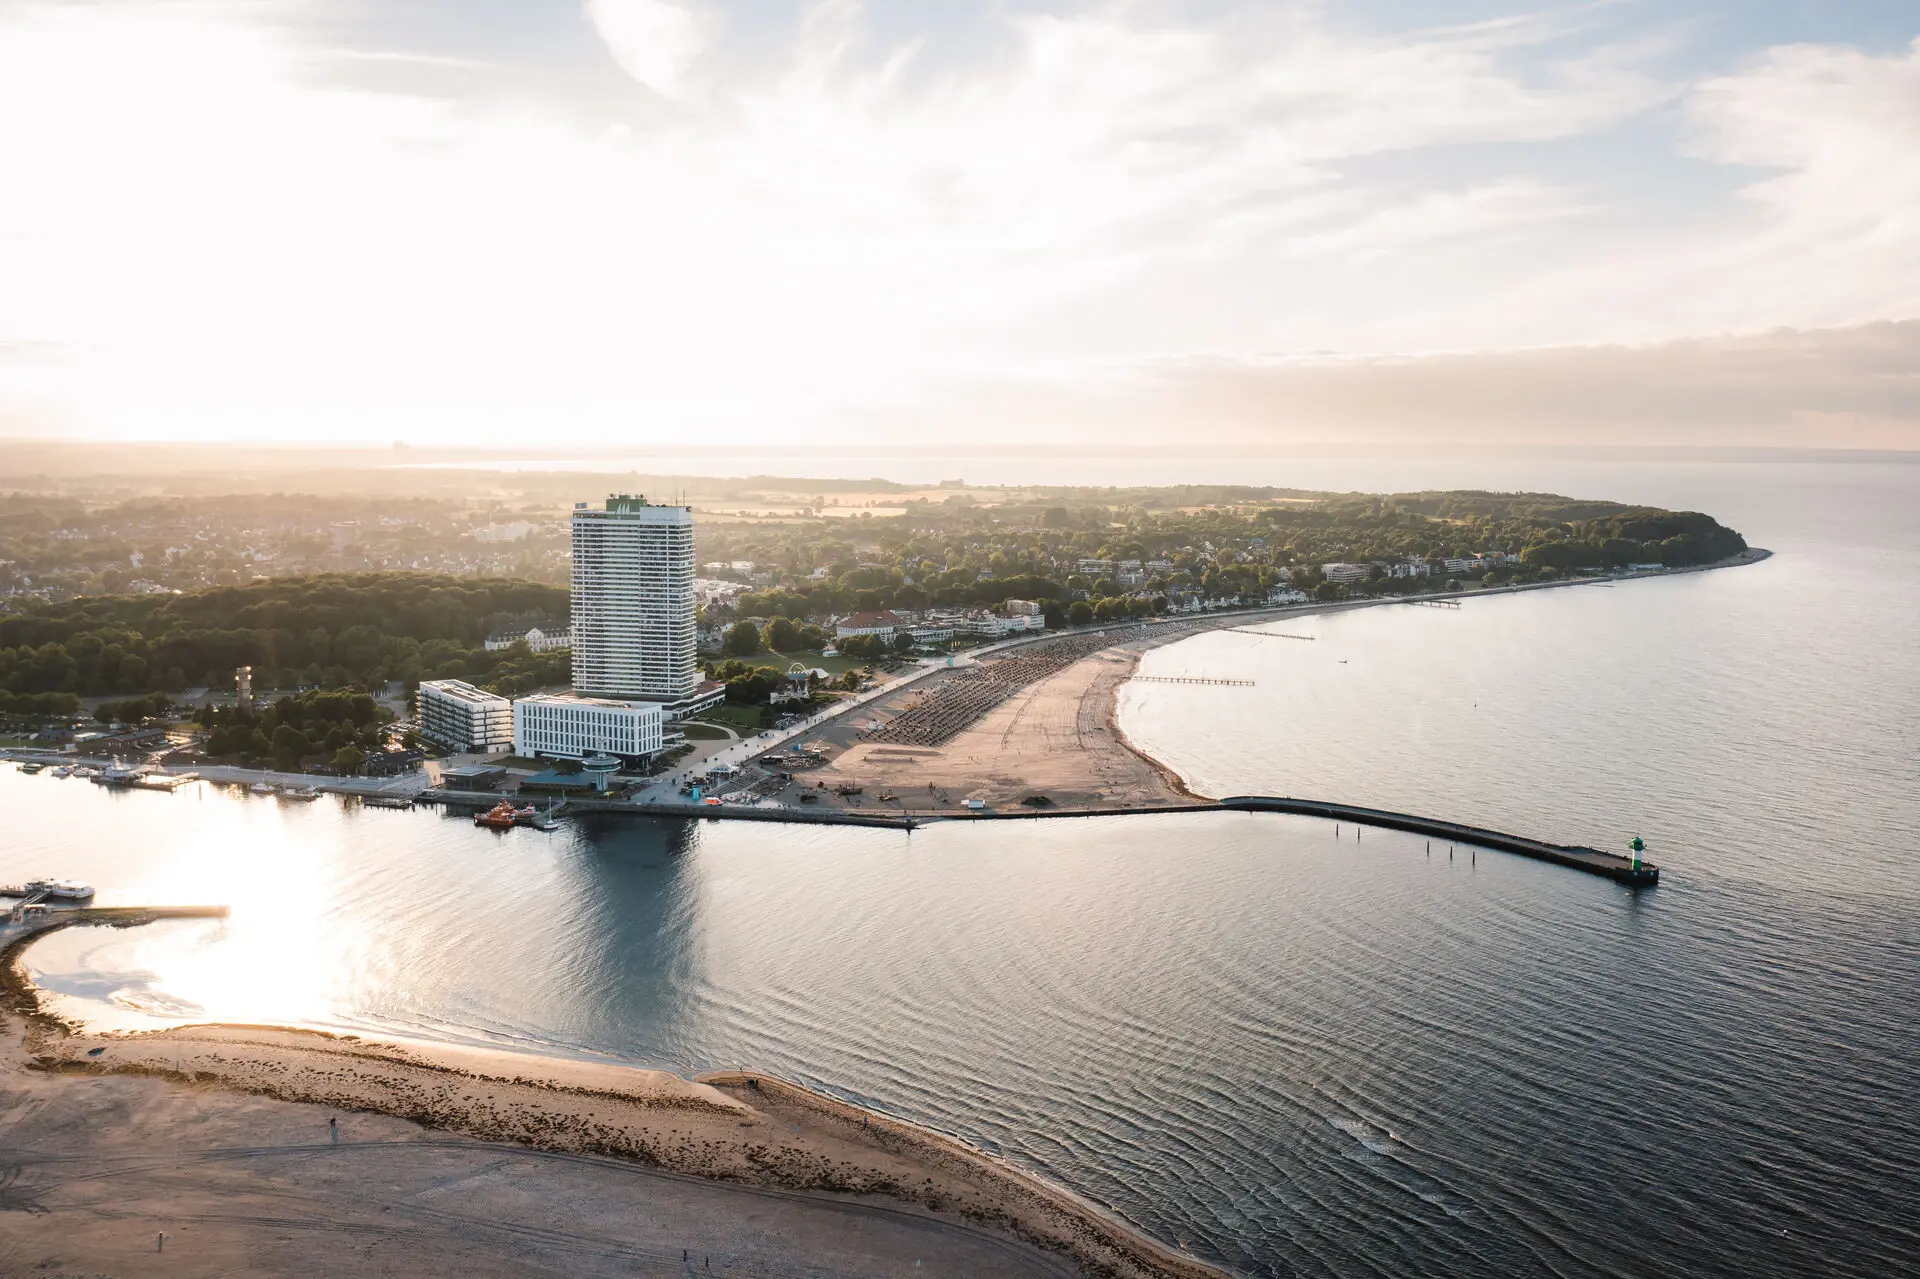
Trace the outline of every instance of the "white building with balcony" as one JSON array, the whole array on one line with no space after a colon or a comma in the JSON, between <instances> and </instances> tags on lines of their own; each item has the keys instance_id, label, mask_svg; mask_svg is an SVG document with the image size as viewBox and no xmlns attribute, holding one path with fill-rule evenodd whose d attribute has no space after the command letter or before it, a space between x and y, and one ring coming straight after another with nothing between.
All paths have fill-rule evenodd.
<instances>
[{"instance_id":1,"label":"white building with balcony","mask_svg":"<svg viewBox=\"0 0 1920 1279\"><path fill-rule=\"evenodd\" d=\"M459 680L422 681L418 694L418 714L420 735L455 753L490 752L512 747L514 738L513 702Z\"/></svg>"}]
</instances>

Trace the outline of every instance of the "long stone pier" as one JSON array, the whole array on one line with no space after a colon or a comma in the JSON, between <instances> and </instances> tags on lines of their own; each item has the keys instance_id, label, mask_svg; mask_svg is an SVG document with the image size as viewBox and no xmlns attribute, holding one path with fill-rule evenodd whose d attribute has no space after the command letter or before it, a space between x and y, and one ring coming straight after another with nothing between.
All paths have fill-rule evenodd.
<instances>
[{"instance_id":1,"label":"long stone pier","mask_svg":"<svg viewBox=\"0 0 1920 1279\"><path fill-rule=\"evenodd\" d=\"M1659 882L1660 868L1652 863L1584 846L1566 846L1454 822L1339 803L1272 796L1237 796L1215 801L1128 808L988 810L922 815L730 805L574 803L569 808L643 816L833 825L909 830L934 822L998 821L1187 814L1202 812L1268 812L1315 817L1418 834L1455 843L1512 853L1595 874L1635 887L1653 886Z\"/></svg>"}]
</instances>

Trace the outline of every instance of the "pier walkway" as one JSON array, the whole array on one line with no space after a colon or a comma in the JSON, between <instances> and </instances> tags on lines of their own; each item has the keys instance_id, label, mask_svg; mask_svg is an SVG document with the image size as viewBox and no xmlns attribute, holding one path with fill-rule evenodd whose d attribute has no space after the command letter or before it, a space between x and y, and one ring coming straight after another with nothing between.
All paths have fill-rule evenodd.
<instances>
[{"instance_id":1,"label":"pier walkway","mask_svg":"<svg viewBox=\"0 0 1920 1279\"><path fill-rule=\"evenodd\" d=\"M1215 801L1128 808L986 810L920 815L732 804L695 805L683 803L572 802L571 809L644 816L851 826L909 831L934 822L1000 821L1189 814L1203 812L1266 812L1305 816L1407 832L1453 843L1511 853L1602 876L1636 888L1657 885L1661 870L1656 864L1588 847L1562 845L1453 822L1339 803L1270 796L1237 796Z\"/></svg>"}]
</instances>

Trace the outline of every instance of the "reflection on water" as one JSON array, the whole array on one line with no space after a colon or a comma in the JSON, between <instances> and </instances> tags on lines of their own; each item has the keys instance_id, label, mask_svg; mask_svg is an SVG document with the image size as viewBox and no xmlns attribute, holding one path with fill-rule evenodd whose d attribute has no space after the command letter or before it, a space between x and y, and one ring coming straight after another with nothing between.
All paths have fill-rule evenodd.
<instances>
[{"instance_id":1,"label":"reflection on water","mask_svg":"<svg viewBox=\"0 0 1920 1279\"><path fill-rule=\"evenodd\" d=\"M525 830L502 836L428 814L351 810L330 800L281 814L246 796L113 795L86 787L6 870L53 866L94 879L105 902L135 900L141 883L204 883L201 859L238 878L231 921L56 934L29 951L30 967L67 1007L126 1027L170 1018L259 1019L283 986L308 1022L695 1069L752 1063L931 1124L1042 1171L1249 1274L1792 1272L1889 1270L1904 1190L1919 1165L1920 1043L1907 998L1920 976L1908 915L1756 885L1689 882L1636 895L1606 881L1494 853L1449 862L1411 835L1372 831L1363 842L1312 819L1233 814L872 831L598 819L553 836ZM250 865L235 869L219 841L193 835L238 826L252 833ZM42 795L47 782L0 772L0 803ZM171 832L164 851L135 843L139 830Z\"/></svg>"},{"instance_id":2,"label":"reflection on water","mask_svg":"<svg viewBox=\"0 0 1920 1279\"><path fill-rule=\"evenodd\" d=\"M15 818L0 852L0 878L62 873L92 880L102 903L228 901L229 921L55 934L28 951L29 966L68 1009L127 1027L198 1017L380 1030L693 1069L751 1063L966 1136L1250 1275L1894 1274L1920 1249L1910 1199L1920 1179L1920 937L1915 930L1913 755L1917 493L1861 480L1837 499L1798 476L1762 492L1687 503L1722 513L1781 557L1767 567L1682 580L1476 603L1456 615L1406 608L1314 623L1317 645L1209 636L1155 652L1150 663L1258 667L1259 713L1173 685L1130 691L1127 729L1219 784L1401 805L1532 833L1616 843L1636 828L1655 842L1668 876L1652 893L1494 853L1451 861L1417 837L1251 813L877 830L586 819L556 833L479 831L465 820L214 792L124 794L0 769L0 804Z\"/></svg>"}]
</instances>

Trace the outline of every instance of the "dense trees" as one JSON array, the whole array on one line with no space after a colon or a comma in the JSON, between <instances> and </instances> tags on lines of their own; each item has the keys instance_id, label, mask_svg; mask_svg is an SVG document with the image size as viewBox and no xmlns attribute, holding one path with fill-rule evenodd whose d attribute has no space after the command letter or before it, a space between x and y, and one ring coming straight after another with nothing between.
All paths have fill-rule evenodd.
<instances>
[{"instance_id":1,"label":"dense trees","mask_svg":"<svg viewBox=\"0 0 1920 1279\"><path fill-rule=\"evenodd\" d=\"M1040 490L994 505L971 502L907 503L907 514L860 524L729 525L701 530L702 556L754 563L757 588L739 597L740 617L801 619L885 608L994 607L1011 598L1041 601L1052 625L1067 621L1069 602L1165 596L1171 601L1256 599L1303 569L1324 563L1456 559L1491 552L1514 554L1563 542L1568 546L1538 551L1518 575L1535 576L1550 568L1654 562L1679 567L1713 562L1745 549L1743 540L1708 517L1542 494L1467 492L1332 495L1225 486L1116 490ZM1413 590L1436 577L1355 583L1330 593ZM1317 593L1320 580L1300 585Z\"/></svg>"},{"instance_id":2,"label":"dense trees","mask_svg":"<svg viewBox=\"0 0 1920 1279\"><path fill-rule=\"evenodd\" d=\"M235 666L253 665L258 686L370 684L391 679L466 678L510 694L566 680L567 653L532 654L522 645L492 654L483 649L484 636L501 617L566 613L567 593L563 588L505 579L463 579L435 574L369 573L286 578L177 596L90 597L0 617L0 689L9 694L72 693L89 696L180 690L192 684L225 686Z\"/></svg>"},{"instance_id":3,"label":"dense trees","mask_svg":"<svg viewBox=\"0 0 1920 1279\"><path fill-rule=\"evenodd\" d=\"M277 766L291 771L316 756L325 757L337 771L356 771L365 764L365 753L386 748L386 725L394 718L369 695L339 692L309 692L278 699L263 710L203 707L193 716L207 731L204 744L210 756L239 756L250 761L272 760Z\"/></svg>"},{"instance_id":4,"label":"dense trees","mask_svg":"<svg viewBox=\"0 0 1920 1279\"><path fill-rule=\"evenodd\" d=\"M734 624L727 632L723 641L722 651L729 656L738 657L750 656L761 651L762 639L759 629L748 622L743 621Z\"/></svg>"}]
</instances>

